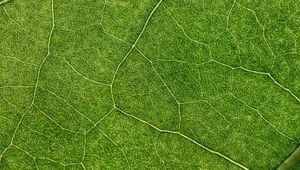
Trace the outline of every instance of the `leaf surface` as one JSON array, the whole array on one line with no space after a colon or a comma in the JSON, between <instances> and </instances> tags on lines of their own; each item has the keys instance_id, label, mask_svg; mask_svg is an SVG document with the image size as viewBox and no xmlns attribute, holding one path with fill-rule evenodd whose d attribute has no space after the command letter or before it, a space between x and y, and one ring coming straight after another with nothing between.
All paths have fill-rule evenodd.
<instances>
[{"instance_id":1,"label":"leaf surface","mask_svg":"<svg viewBox=\"0 0 300 170\"><path fill-rule=\"evenodd\" d=\"M296 0L277 1L223 0L146 0L47 0L37 1L5 0L0 2L0 169L221 169L277 169L289 156L288 166L297 163L296 158L289 157L299 145L300 138L300 2ZM298 163L293 169L300 169Z\"/></svg>"}]
</instances>

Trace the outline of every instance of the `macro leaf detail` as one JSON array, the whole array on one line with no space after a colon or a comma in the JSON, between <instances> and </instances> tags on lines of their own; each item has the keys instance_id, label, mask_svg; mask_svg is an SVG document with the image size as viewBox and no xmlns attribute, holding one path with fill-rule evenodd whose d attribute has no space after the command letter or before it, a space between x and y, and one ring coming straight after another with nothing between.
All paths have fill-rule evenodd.
<instances>
[{"instance_id":1,"label":"macro leaf detail","mask_svg":"<svg viewBox=\"0 0 300 170\"><path fill-rule=\"evenodd\" d=\"M1 0L0 8L0 169L214 169L245 169L300 169L299 159L300 129L300 1L294 0L277 1L255 0L226 0L222 1L190 0L46 0L39 1Z\"/></svg>"}]
</instances>

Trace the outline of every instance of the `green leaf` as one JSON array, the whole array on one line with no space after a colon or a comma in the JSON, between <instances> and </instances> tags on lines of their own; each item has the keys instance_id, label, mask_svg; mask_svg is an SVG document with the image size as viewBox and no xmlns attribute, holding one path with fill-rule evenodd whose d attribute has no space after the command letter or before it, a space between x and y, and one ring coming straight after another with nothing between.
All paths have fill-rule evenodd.
<instances>
[{"instance_id":1,"label":"green leaf","mask_svg":"<svg viewBox=\"0 0 300 170\"><path fill-rule=\"evenodd\" d=\"M300 169L298 147L300 142L300 0L254 0L146 0L44 0L40 1L2 0L0 5L0 169L185 169L230 169Z\"/></svg>"}]
</instances>

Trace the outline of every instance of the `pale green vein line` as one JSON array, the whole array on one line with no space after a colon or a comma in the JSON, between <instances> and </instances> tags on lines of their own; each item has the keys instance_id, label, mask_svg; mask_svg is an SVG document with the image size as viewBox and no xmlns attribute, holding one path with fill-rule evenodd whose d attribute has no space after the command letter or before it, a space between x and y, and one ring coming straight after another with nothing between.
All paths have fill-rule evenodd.
<instances>
[{"instance_id":1,"label":"pale green vein line","mask_svg":"<svg viewBox=\"0 0 300 170\"><path fill-rule=\"evenodd\" d=\"M102 28L104 33L109 36L125 44L130 45L132 45L130 43L124 40L123 39L116 36L108 32L102 24L100 24Z\"/></svg>"},{"instance_id":2,"label":"pale green vein line","mask_svg":"<svg viewBox=\"0 0 300 170\"><path fill-rule=\"evenodd\" d=\"M152 68L157 75L158 77L166 88L167 88L168 92L170 93L172 97L176 102L178 104L180 103L177 98L176 98L174 94L170 89L166 83L162 78L154 66L152 61L141 52L141 50L140 50L137 48L136 48L141 55L149 61L152 67Z\"/></svg>"},{"instance_id":3,"label":"pale green vein line","mask_svg":"<svg viewBox=\"0 0 300 170\"><path fill-rule=\"evenodd\" d=\"M83 162L80 163L80 164L84 170L86 170L86 168Z\"/></svg>"},{"instance_id":4,"label":"pale green vein line","mask_svg":"<svg viewBox=\"0 0 300 170\"><path fill-rule=\"evenodd\" d=\"M141 32L140 33L133 45L133 46L132 50L134 48L140 39L142 35L143 35L146 28L150 20L154 13L160 5L162 2L162 0L160 0L156 5L152 11L151 12L147 19L145 24L144 25Z\"/></svg>"},{"instance_id":5,"label":"pale green vein line","mask_svg":"<svg viewBox=\"0 0 300 170\"><path fill-rule=\"evenodd\" d=\"M6 3L12 1L10 0L4 0L0 2L0 5L2 5Z\"/></svg>"},{"instance_id":6,"label":"pale green vein line","mask_svg":"<svg viewBox=\"0 0 300 170\"><path fill-rule=\"evenodd\" d=\"M84 143L83 154L81 163L83 163L86 155L87 139L87 137L85 133L84 136Z\"/></svg>"},{"instance_id":7,"label":"pale green vein line","mask_svg":"<svg viewBox=\"0 0 300 170\"><path fill-rule=\"evenodd\" d=\"M4 97L0 98L5 101L7 104L8 105L9 105L14 108L15 108L18 113L21 114L22 114L22 113L15 104L14 104L10 102ZM1 117L7 120L11 120L10 119L5 117L1 115L0 117Z\"/></svg>"},{"instance_id":8,"label":"pale green vein line","mask_svg":"<svg viewBox=\"0 0 300 170\"><path fill-rule=\"evenodd\" d=\"M49 139L49 140L53 140L54 139L50 137L36 130L35 130L28 126L23 123L22 126L26 127L26 128L35 133L45 137ZM57 142L52 142L58 144L59 145L63 148L65 148L65 146Z\"/></svg>"},{"instance_id":9,"label":"pale green vein line","mask_svg":"<svg viewBox=\"0 0 300 170\"><path fill-rule=\"evenodd\" d=\"M114 109L116 107L116 103L114 98L113 89L113 85L110 85L110 91L113 105Z\"/></svg>"},{"instance_id":10,"label":"pale green vein line","mask_svg":"<svg viewBox=\"0 0 300 170\"><path fill-rule=\"evenodd\" d=\"M2 152L0 156L0 162L2 162L2 158L5 153L12 145L11 142Z\"/></svg>"},{"instance_id":11,"label":"pale green vein line","mask_svg":"<svg viewBox=\"0 0 300 170\"><path fill-rule=\"evenodd\" d=\"M162 5L167 12L170 16L175 22L180 29L181 29L183 33L189 40L198 44L200 44L204 46L209 50L210 57L212 60L212 54L210 46L202 42L198 41L194 39L190 36L188 35L184 28L177 20L172 14L166 7L163 3Z\"/></svg>"},{"instance_id":12,"label":"pale green vein line","mask_svg":"<svg viewBox=\"0 0 300 170\"><path fill-rule=\"evenodd\" d=\"M69 30L75 33L77 31L91 26L95 26L97 25L101 26L101 29L102 27L104 33L110 37L115 39L125 44L130 45L131 45L130 43L124 40L123 39L116 36L110 33L106 30L104 25L100 22L99 23L95 23L87 25L86 25L75 30L73 30L69 28L67 28L63 26L58 26L63 28L65 28L63 29Z\"/></svg>"},{"instance_id":13,"label":"pale green vein line","mask_svg":"<svg viewBox=\"0 0 300 170\"><path fill-rule=\"evenodd\" d=\"M274 83L282 89L286 91L294 98L300 103L300 99L288 88L279 83L270 73L257 71L253 70L240 66L241 67L236 67L225 64L214 59L210 62L214 62L225 67L231 68L232 70L236 70L238 69L248 72L260 75L268 76Z\"/></svg>"},{"instance_id":14,"label":"pale green vein line","mask_svg":"<svg viewBox=\"0 0 300 170\"><path fill-rule=\"evenodd\" d=\"M210 103L207 101L202 101L207 104L216 112L231 126L234 130L235 132L235 128L234 127L229 120L228 120L224 114L223 114L218 110Z\"/></svg>"},{"instance_id":15,"label":"pale green vein line","mask_svg":"<svg viewBox=\"0 0 300 170\"><path fill-rule=\"evenodd\" d=\"M76 132L66 128L61 125L53 119L47 114L38 107L35 105L33 105L37 110L41 112L44 116L52 122L57 126L63 130L66 131L73 133L77 133Z\"/></svg>"},{"instance_id":16,"label":"pale green vein line","mask_svg":"<svg viewBox=\"0 0 300 170\"><path fill-rule=\"evenodd\" d=\"M1 58L5 59L9 59L14 60L21 63L34 66L38 66L39 65L35 64L29 62L23 61L15 57L7 56L3 56L5 55L0 54Z\"/></svg>"},{"instance_id":17,"label":"pale green vein line","mask_svg":"<svg viewBox=\"0 0 300 170\"><path fill-rule=\"evenodd\" d=\"M24 113L21 117L13 134L9 144L0 155L0 163L4 154L13 143L14 139L19 128L25 116L30 109L33 105L35 101L39 80L41 69L43 65L49 56L50 54L50 50L51 40L55 25L54 12L54 4L53 0L51 0L51 8L52 24L51 29L49 35L47 47L47 54L45 58L44 58L40 64L38 69L36 81L34 89L33 96L31 103Z\"/></svg>"},{"instance_id":18,"label":"pale green vein line","mask_svg":"<svg viewBox=\"0 0 300 170\"><path fill-rule=\"evenodd\" d=\"M223 154L217 151L211 149L206 146L201 144L196 141L185 135L180 132L173 131L161 129L155 126L148 122L126 112L119 108L115 108L125 115L143 123L146 124L156 130L162 133L168 133L178 135L197 145L203 149L211 153L219 156L230 162L235 165L245 170L249 170L248 168L241 164L237 162Z\"/></svg>"},{"instance_id":19,"label":"pale green vein line","mask_svg":"<svg viewBox=\"0 0 300 170\"><path fill-rule=\"evenodd\" d=\"M226 23L227 25L226 26L229 31L229 24L230 16L232 13L234 7L236 3L236 0L234 0L234 1L229 11L227 16Z\"/></svg>"},{"instance_id":20,"label":"pale green vein line","mask_svg":"<svg viewBox=\"0 0 300 170\"><path fill-rule=\"evenodd\" d=\"M58 164L64 167L68 166L67 165L63 163L57 161L47 157L38 157L38 159L45 160L49 161L50 162Z\"/></svg>"},{"instance_id":21,"label":"pale green vein line","mask_svg":"<svg viewBox=\"0 0 300 170\"><path fill-rule=\"evenodd\" d=\"M275 79L271 74L268 74L269 78L277 85L281 88L289 93L291 94L289 95L292 95L300 104L300 99L289 89L282 85L276 80Z\"/></svg>"},{"instance_id":22,"label":"pale green vein line","mask_svg":"<svg viewBox=\"0 0 300 170\"><path fill-rule=\"evenodd\" d=\"M142 30L138 36L134 43L130 49L123 58L121 62L119 64L116 70L114 75L113 76L112 83L110 84L113 84L115 80L116 75L120 67L124 62L128 56L134 48L138 42L140 38L143 34L152 16L156 10L162 2L162 0L160 0L154 8L148 17L142 29Z\"/></svg>"},{"instance_id":23,"label":"pale green vein line","mask_svg":"<svg viewBox=\"0 0 300 170\"><path fill-rule=\"evenodd\" d=\"M115 63L115 62L108 58L104 56L103 57L101 52L98 48L94 47L92 47L90 48L96 50L99 55L99 57L103 58L104 60L110 63L116 64ZM109 84L108 83L108 85L109 85Z\"/></svg>"},{"instance_id":24,"label":"pale green vein line","mask_svg":"<svg viewBox=\"0 0 300 170\"><path fill-rule=\"evenodd\" d=\"M126 54L118 65L115 72L114 71L113 77L111 83L111 94L113 102L114 107L116 107L115 101L113 93L113 87L116 77L117 74L121 66L125 61L126 59L135 47L136 45L139 41L142 35L143 35L146 28L151 18L155 12L162 2L162 0L160 0L153 9L149 15L140 33L136 39L134 43L127 53Z\"/></svg>"},{"instance_id":25,"label":"pale green vein line","mask_svg":"<svg viewBox=\"0 0 300 170\"><path fill-rule=\"evenodd\" d=\"M204 65L211 62L211 60L200 63L197 63L185 61L176 59L170 59L172 60L168 59L158 58L153 61L154 62L175 62L183 64L187 64L191 65L198 66Z\"/></svg>"},{"instance_id":26,"label":"pale green vein line","mask_svg":"<svg viewBox=\"0 0 300 170\"><path fill-rule=\"evenodd\" d=\"M208 151L213 154L217 155L223 158L237 166L245 170L249 170L250 169L241 164L228 157L217 151L211 149L201 144L185 135L177 132L177 134L181 136L194 143L200 147Z\"/></svg>"},{"instance_id":27,"label":"pale green vein line","mask_svg":"<svg viewBox=\"0 0 300 170\"><path fill-rule=\"evenodd\" d=\"M86 168L84 164L84 160L86 156L86 152L87 142L87 137L85 133L84 136L84 142L83 151L83 155L81 161L81 163L80 163L84 170L86 169Z\"/></svg>"},{"instance_id":28,"label":"pale green vein line","mask_svg":"<svg viewBox=\"0 0 300 170\"><path fill-rule=\"evenodd\" d=\"M65 26L60 25L56 25L56 28L61 28L65 30L66 31L73 32L71 33L76 33L76 31L72 29Z\"/></svg>"},{"instance_id":29,"label":"pale green vein line","mask_svg":"<svg viewBox=\"0 0 300 170\"><path fill-rule=\"evenodd\" d=\"M180 110L180 103L168 86L162 78L156 69L153 65L152 61L151 64L151 65L153 69L157 75L168 91L171 95L172 97L176 102L178 106L177 105L178 109L179 119L179 123L178 127L179 125L179 131L181 127L181 122L182 118Z\"/></svg>"},{"instance_id":30,"label":"pale green vein line","mask_svg":"<svg viewBox=\"0 0 300 170\"><path fill-rule=\"evenodd\" d=\"M148 125L149 126L150 126L158 131L162 132L173 133L175 132L173 131L165 130L161 130L161 129L149 123L148 122L141 119L135 116L128 113L127 113L121 109L117 107L116 108L117 110L129 117L131 117L143 123Z\"/></svg>"},{"instance_id":31,"label":"pale green vein line","mask_svg":"<svg viewBox=\"0 0 300 170\"><path fill-rule=\"evenodd\" d=\"M20 85L12 85L8 86L0 86L0 89L11 88L33 88L36 86L32 86Z\"/></svg>"},{"instance_id":32,"label":"pale green vein line","mask_svg":"<svg viewBox=\"0 0 300 170\"><path fill-rule=\"evenodd\" d=\"M101 16L100 23L102 23L104 18L104 14L107 1L108 0L104 0L104 4L101 12Z\"/></svg>"},{"instance_id":33,"label":"pale green vein line","mask_svg":"<svg viewBox=\"0 0 300 170\"><path fill-rule=\"evenodd\" d=\"M22 126L23 126L33 132L40 135L50 139L50 137L49 137L45 134L34 129L33 129L27 125L23 123Z\"/></svg>"},{"instance_id":34,"label":"pale green vein line","mask_svg":"<svg viewBox=\"0 0 300 170\"><path fill-rule=\"evenodd\" d=\"M10 21L14 23L22 29L26 31L28 31L26 29L17 22L12 19L9 14L6 8L4 6L3 8L6 14Z\"/></svg>"},{"instance_id":35,"label":"pale green vein line","mask_svg":"<svg viewBox=\"0 0 300 170\"><path fill-rule=\"evenodd\" d=\"M259 20L257 15L255 11L249 8L244 6L238 2L237 1L237 5L238 5L245 9L249 11L254 15L257 22L262 29L263 33L263 38L267 46L267 47L270 51L272 56L274 57L272 65L270 70L272 70L275 64L277 57L274 52L269 43L269 42L266 37L265 32L265 28L261 23Z\"/></svg>"},{"instance_id":36,"label":"pale green vein line","mask_svg":"<svg viewBox=\"0 0 300 170\"><path fill-rule=\"evenodd\" d=\"M294 43L294 48L292 53L297 53L297 48L298 50L297 45L297 36L295 36L291 29L288 27L286 29L288 33L292 36Z\"/></svg>"},{"instance_id":37,"label":"pale green vein line","mask_svg":"<svg viewBox=\"0 0 300 170\"><path fill-rule=\"evenodd\" d=\"M100 82L97 81L89 78L84 75L78 71L64 58L65 59L63 59L66 64L77 74L82 77L86 80L97 84L108 86L109 86L111 85Z\"/></svg>"},{"instance_id":38,"label":"pale green vein line","mask_svg":"<svg viewBox=\"0 0 300 170\"><path fill-rule=\"evenodd\" d=\"M129 167L129 169L132 169L128 159L127 156L122 148L112 139L105 133L99 129L99 130L105 137L106 138L114 145L121 151L124 157L124 158L126 161Z\"/></svg>"},{"instance_id":39,"label":"pale green vein line","mask_svg":"<svg viewBox=\"0 0 300 170\"><path fill-rule=\"evenodd\" d=\"M37 170L39 170L39 168L36 161L36 157L32 155L28 152L19 147L19 146L12 144L12 146L19 150L23 152L27 155L33 159L35 165Z\"/></svg>"},{"instance_id":40,"label":"pale green vein line","mask_svg":"<svg viewBox=\"0 0 300 170\"><path fill-rule=\"evenodd\" d=\"M14 144L12 144L12 147L14 147L19 150L23 152L27 155L32 158L36 158L36 157L32 155L28 152L18 146Z\"/></svg>"},{"instance_id":41,"label":"pale green vein line","mask_svg":"<svg viewBox=\"0 0 300 170\"><path fill-rule=\"evenodd\" d=\"M166 88L169 93L175 101L177 104L178 109L179 121L178 128L180 132L181 126L182 117L181 114L181 108L180 103L174 94L163 79L154 66L152 61L147 57L146 56L139 48L136 48L137 50L143 57L144 58L150 63L152 68L160 80Z\"/></svg>"},{"instance_id":42,"label":"pale green vein line","mask_svg":"<svg viewBox=\"0 0 300 170\"><path fill-rule=\"evenodd\" d=\"M153 145L154 145L154 148L157 156L162 163L164 167L165 170L167 169L165 163L165 162L161 157L159 154L158 149L157 151L157 146L156 145L158 144L156 144L159 138L159 133L158 136Z\"/></svg>"},{"instance_id":43,"label":"pale green vein line","mask_svg":"<svg viewBox=\"0 0 300 170\"><path fill-rule=\"evenodd\" d=\"M89 129L87 131L85 134L87 134L101 122L112 113L115 108L112 108L110 111L101 118Z\"/></svg>"},{"instance_id":44,"label":"pale green vein line","mask_svg":"<svg viewBox=\"0 0 300 170\"><path fill-rule=\"evenodd\" d=\"M53 92L49 90L42 87L38 87L48 92L54 96L61 100L70 107L76 112L83 117L89 121L89 122L94 123L91 119L82 113L72 105L66 100Z\"/></svg>"},{"instance_id":45,"label":"pale green vein line","mask_svg":"<svg viewBox=\"0 0 300 170\"><path fill-rule=\"evenodd\" d=\"M86 170L86 168L83 162L80 163L80 164L84 170Z\"/></svg>"},{"instance_id":46,"label":"pale green vein line","mask_svg":"<svg viewBox=\"0 0 300 170\"><path fill-rule=\"evenodd\" d=\"M239 44L237 39L232 32L229 27L229 23L230 17L232 13L233 9L235 6L237 2L236 0L234 0L234 1L228 13L226 23L226 28L228 32L229 32L231 36L234 40L236 44L238 51L238 53L240 53L240 49ZM242 62L239 54L239 60L240 66Z\"/></svg>"},{"instance_id":47,"label":"pale green vein line","mask_svg":"<svg viewBox=\"0 0 300 170\"><path fill-rule=\"evenodd\" d=\"M254 111L257 113L258 113L259 116L268 124L278 133L284 137L288 139L296 142L296 140L290 137L282 132L272 123L261 114L260 111L255 108L251 106L246 102L234 95L235 94L230 93L231 96L233 97L237 100L244 104L245 106Z\"/></svg>"},{"instance_id":48,"label":"pale green vein line","mask_svg":"<svg viewBox=\"0 0 300 170\"><path fill-rule=\"evenodd\" d=\"M34 160L35 165L37 170L41 170L40 169L36 161L36 158L33 158Z\"/></svg>"},{"instance_id":49,"label":"pale green vein line","mask_svg":"<svg viewBox=\"0 0 300 170\"><path fill-rule=\"evenodd\" d=\"M47 60L51 53L50 49L51 45L51 40L55 25L55 21L54 17L55 19L54 10L54 4L53 0L51 1L51 5L52 21L52 26L50 31L49 36L47 47L47 54L45 58L44 58L39 66L37 76L34 92L33 99L31 105L32 106L34 104L36 96L39 80L40 75L42 66L43 66L46 60Z\"/></svg>"},{"instance_id":50,"label":"pale green vein line","mask_svg":"<svg viewBox=\"0 0 300 170\"><path fill-rule=\"evenodd\" d=\"M243 136L247 137L245 138L250 138L251 140L260 142L266 145L277 153L277 154L281 159L281 156L277 149L271 144L267 142L262 139L252 136L250 136L246 134L238 132L235 132L235 133L238 137Z\"/></svg>"}]
</instances>

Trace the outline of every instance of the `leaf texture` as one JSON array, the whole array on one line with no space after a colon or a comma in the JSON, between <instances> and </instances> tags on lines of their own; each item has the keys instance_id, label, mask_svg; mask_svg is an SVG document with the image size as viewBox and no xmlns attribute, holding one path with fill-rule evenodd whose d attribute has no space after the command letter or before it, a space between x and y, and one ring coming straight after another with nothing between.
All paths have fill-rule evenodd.
<instances>
[{"instance_id":1,"label":"leaf texture","mask_svg":"<svg viewBox=\"0 0 300 170\"><path fill-rule=\"evenodd\" d=\"M45 0L37 1L5 0L0 2L0 169L177 169L208 169L214 170L255 169L259 170L276 169L293 153L300 143L300 1L296 0L223 0L75 0ZM288 167L300 169L295 161Z\"/></svg>"}]
</instances>

